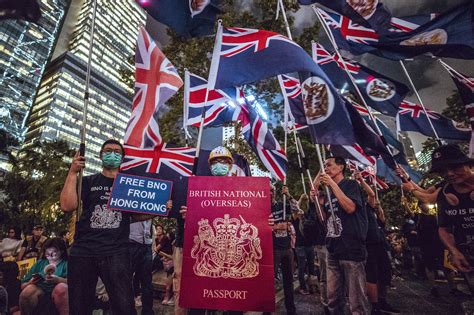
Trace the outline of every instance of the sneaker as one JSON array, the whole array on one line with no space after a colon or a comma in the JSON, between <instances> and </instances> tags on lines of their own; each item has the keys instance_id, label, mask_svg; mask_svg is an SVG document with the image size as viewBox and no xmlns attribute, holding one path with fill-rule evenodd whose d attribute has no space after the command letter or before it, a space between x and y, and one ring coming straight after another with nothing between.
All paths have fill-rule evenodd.
<instances>
[{"instance_id":1,"label":"sneaker","mask_svg":"<svg viewBox=\"0 0 474 315\"><path fill-rule=\"evenodd\" d=\"M307 290L303 289L300 289L299 292L301 295L309 295L310 294Z\"/></svg>"},{"instance_id":2,"label":"sneaker","mask_svg":"<svg viewBox=\"0 0 474 315\"><path fill-rule=\"evenodd\" d=\"M390 314L399 314L401 313L400 310L398 310L389 305L387 302L382 302L380 303L379 304L379 309L381 313Z\"/></svg>"},{"instance_id":3,"label":"sneaker","mask_svg":"<svg viewBox=\"0 0 474 315\"><path fill-rule=\"evenodd\" d=\"M435 287L431 288L430 293L432 296L437 298L441 296L440 295L437 289L438 288L433 288Z\"/></svg>"},{"instance_id":4,"label":"sneaker","mask_svg":"<svg viewBox=\"0 0 474 315\"><path fill-rule=\"evenodd\" d=\"M167 305L172 306L174 306L175 305L173 296L172 298L170 298L167 304Z\"/></svg>"},{"instance_id":5,"label":"sneaker","mask_svg":"<svg viewBox=\"0 0 474 315\"><path fill-rule=\"evenodd\" d=\"M136 298L135 296L135 306L137 307L141 307L142 305L141 296L137 296Z\"/></svg>"}]
</instances>

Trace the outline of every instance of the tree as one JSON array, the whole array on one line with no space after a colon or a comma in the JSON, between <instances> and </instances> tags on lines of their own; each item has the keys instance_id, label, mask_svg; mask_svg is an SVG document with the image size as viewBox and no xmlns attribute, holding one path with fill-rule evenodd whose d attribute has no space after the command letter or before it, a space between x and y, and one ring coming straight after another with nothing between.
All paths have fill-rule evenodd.
<instances>
[{"instance_id":1,"label":"tree","mask_svg":"<svg viewBox=\"0 0 474 315\"><path fill-rule=\"evenodd\" d=\"M69 166L64 157L73 155L74 151L70 149L65 141L55 141L53 142L37 142L30 146L19 151L17 157L10 156L10 162L13 166L11 172L6 173L4 181L0 183L0 190L6 196L0 203L0 218L3 225L20 225L24 229L29 229L35 224L43 224L47 231L59 232L66 229L67 223L67 216L59 209L59 197Z\"/></svg>"},{"instance_id":2,"label":"tree","mask_svg":"<svg viewBox=\"0 0 474 315\"><path fill-rule=\"evenodd\" d=\"M459 123L463 127L469 128L470 124L469 118L466 112L466 108L462 100L458 91L453 91L453 94L446 99L447 106L442 112L442 114L451 119Z\"/></svg>"}]
</instances>

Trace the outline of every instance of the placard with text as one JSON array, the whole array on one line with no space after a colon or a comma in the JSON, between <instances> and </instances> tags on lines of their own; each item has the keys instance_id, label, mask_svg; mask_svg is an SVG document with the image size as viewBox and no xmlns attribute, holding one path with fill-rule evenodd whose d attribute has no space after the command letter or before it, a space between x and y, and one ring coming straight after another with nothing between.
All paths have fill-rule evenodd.
<instances>
[{"instance_id":1,"label":"placard with text","mask_svg":"<svg viewBox=\"0 0 474 315\"><path fill-rule=\"evenodd\" d=\"M110 198L109 198L107 207L110 209L124 211L158 215L165 216L169 213L166 207L166 202L170 199L173 183L169 181L135 175L120 173L115 178Z\"/></svg>"},{"instance_id":2,"label":"placard with text","mask_svg":"<svg viewBox=\"0 0 474 315\"><path fill-rule=\"evenodd\" d=\"M189 178L183 256L183 264L180 295L180 307L219 310L272 312L275 308L272 232L268 224L268 219L271 209L269 178L259 177L217 177L197 176Z\"/></svg>"}]
</instances>

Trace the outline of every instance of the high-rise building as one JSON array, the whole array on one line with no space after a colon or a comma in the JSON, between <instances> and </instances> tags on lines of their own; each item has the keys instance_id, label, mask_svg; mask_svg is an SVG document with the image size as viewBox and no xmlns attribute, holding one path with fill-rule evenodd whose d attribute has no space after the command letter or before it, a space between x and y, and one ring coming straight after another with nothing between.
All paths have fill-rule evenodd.
<instances>
[{"instance_id":1,"label":"high-rise building","mask_svg":"<svg viewBox=\"0 0 474 315\"><path fill-rule=\"evenodd\" d=\"M40 0L42 16L37 23L33 23L20 20L0 20L0 129L17 138L20 142L24 139L25 125L26 119L33 102L38 86L47 63L50 58L68 7L71 0Z\"/></svg>"},{"instance_id":2,"label":"high-rise building","mask_svg":"<svg viewBox=\"0 0 474 315\"><path fill-rule=\"evenodd\" d=\"M130 116L130 109L133 90L121 80L121 70L135 71L131 59L135 53L135 45L139 27L145 24L146 15L142 9L137 6L134 0L97 0L97 13L95 21L94 42L92 53L90 92L88 111L86 141L87 173L94 172L100 169L100 161L98 155L101 145L106 139L114 138L119 140L123 139L124 131ZM62 139L67 141L72 148L78 148L80 141L80 131L82 124L82 113L84 105L85 82L90 42L90 30L93 13L93 0L81 0L74 12L69 12L66 22L69 27L62 32L60 40L66 41L58 44L54 59L48 66L43 77L29 117L25 146L36 140L49 140Z\"/></svg>"}]
</instances>

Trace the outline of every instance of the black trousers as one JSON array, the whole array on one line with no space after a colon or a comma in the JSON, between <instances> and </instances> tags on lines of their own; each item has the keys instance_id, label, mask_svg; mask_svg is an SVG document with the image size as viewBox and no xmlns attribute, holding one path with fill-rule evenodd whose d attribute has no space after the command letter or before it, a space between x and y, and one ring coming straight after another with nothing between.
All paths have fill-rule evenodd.
<instances>
[{"instance_id":1,"label":"black trousers","mask_svg":"<svg viewBox=\"0 0 474 315\"><path fill-rule=\"evenodd\" d=\"M284 297L286 310L288 315L296 315L296 309L294 301L293 275L292 269L293 253L290 248L286 249L274 249L274 265L275 277L279 267L281 267L284 293Z\"/></svg>"},{"instance_id":2,"label":"black trousers","mask_svg":"<svg viewBox=\"0 0 474 315\"><path fill-rule=\"evenodd\" d=\"M70 256L68 260L68 279L69 307L71 315L87 315L92 313L96 298L95 299L96 287L99 276L102 280L110 299L111 308L114 315L135 315L136 313L133 296L130 266L130 260L128 251L124 251L114 255L103 257L88 257Z\"/></svg>"},{"instance_id":3,"label":"black trousers","mask_svg":"<svg viewBox=\"0 0 474 315\"><path fill-rule=\"evenodd\" d=\"M131 262L131 275L135 274L135 276L139 283L141 289L142 315L154 315L153 306L153 298L152 275L152 252L151 245L135 243L129 242L129 250ZM139 292L134 292L136 297Z\"/></svg>"}]
</instances>

